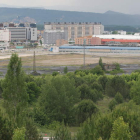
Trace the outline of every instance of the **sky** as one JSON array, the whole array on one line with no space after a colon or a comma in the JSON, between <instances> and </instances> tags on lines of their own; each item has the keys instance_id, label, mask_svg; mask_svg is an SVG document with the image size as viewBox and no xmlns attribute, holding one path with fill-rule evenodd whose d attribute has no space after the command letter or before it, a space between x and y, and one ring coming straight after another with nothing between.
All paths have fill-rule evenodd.
<instances>
[{"instance_id":1,"label":"sky","mask_svg":"<svg viewBox=\"0 0 140 140\"><path fill-rule=\"evenodd\" d=\"M10 5L16 7L41 7L49 9L61 10L76 11L93 12L99 13L103 13L109 10L123 13L130 14L140 14L140 10L139 6L140 4L140 0L0 0L0 7L7 6L5 5Z\"/></svg>"}]
</instances>

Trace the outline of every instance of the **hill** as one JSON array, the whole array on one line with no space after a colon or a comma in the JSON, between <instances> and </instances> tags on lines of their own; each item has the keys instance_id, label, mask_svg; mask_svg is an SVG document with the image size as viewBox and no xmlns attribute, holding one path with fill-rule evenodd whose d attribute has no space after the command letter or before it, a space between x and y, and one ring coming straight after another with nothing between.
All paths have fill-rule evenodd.
<instances>
[{"instance_id":1,"label":"hill","mask_svg":"<svg viewBox=\"0 0 140 140\"><path fill-rule=\"evenodd\" d=\"M18 15L20 17L20 21L21 21L25 22L29 20L29 22L33 21L37 23L38 24L43 24L43 23L48 21L53 22L75 22L102 22L102 24L107 25L128 25L130 26L139 25L140 21L140 15L131 15L119 13L117 12L109 11L105 13L99 13L83 12L67 11L49 10L43 9L25 8L9 8L1 7L0 10L0 22L6 22L4 21L13 22L18 22L19 19L17 19Z\"/></svg>"}]
</instances>

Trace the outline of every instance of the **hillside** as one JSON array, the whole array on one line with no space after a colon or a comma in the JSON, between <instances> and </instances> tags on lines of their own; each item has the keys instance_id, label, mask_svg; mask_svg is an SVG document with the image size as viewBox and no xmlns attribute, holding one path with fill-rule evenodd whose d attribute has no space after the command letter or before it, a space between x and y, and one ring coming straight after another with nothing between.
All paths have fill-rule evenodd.
<instances>
[{"instance_id":1,"label":"hillside","mask_svg":"<svg viewBox=\"0 0 140 140\"><path fill-rule=\"evenodd\" d=\"M65 11L51 10L41 9L23 8L5 8L1 7L0 10L0 22L6 22L4 21L14 22L18 22L18 20L23 21L24 22L29 21L29 22L33 21L37 23L38 24L43 24L43 23L48 21L53 22L75 22L102 22L102 24L107 25L128 25L130 26L139 25L140 21L140 15L131 15L119 13L117 12L109 11L105 13L97 13L83 12ZM17 20L17 16L19 16L19 17Z\"/></svg>"}]
</instances>

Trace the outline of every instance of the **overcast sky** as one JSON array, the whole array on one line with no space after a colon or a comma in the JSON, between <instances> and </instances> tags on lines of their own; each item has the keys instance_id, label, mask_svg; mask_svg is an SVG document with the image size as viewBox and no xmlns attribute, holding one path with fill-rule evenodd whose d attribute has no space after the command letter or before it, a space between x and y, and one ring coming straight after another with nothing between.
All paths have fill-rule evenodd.
<instances>
[{"instance_id":1,"label":"overcast sky","mask_svg":"<svg viewBox=\"0 0 140 140\"><path fill-rule=\"evenodd\" d=\"M1 7L3 3L4 4L13 6L36 7L45 7L50 9L63 10L79 11L94 12L99 13L103 13L109 10L125 13L130 14L140 14L140 0L0 0L0 5Z\"/></svg>"}]
</instances>

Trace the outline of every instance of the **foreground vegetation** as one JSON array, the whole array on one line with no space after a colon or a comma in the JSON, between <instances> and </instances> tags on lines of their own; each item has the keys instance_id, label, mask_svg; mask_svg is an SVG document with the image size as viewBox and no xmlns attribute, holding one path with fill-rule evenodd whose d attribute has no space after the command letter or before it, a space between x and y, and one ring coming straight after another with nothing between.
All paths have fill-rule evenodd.
<instances>
[{"instance_id":1,"label":"foreground vegetation","mask_svg":"<svg viewBox=\"0 0 140 140\"><path fill-rule=\"evenodd\" d=\"M23 70L21 60L17 54L13 54L10 60L5 78L0 81L0 140L42 140L41 132L49 131L46 135L52 137L49 139L62 140L70 140L74 139L79 140L139 140L140 138L140 76L139 72L132 73L131 75L123 75L119 76L115 75L105 75L105 72L102 66L102 62L99 60L99 66L97 66L93 69L85 70L78 70L73 73L68 73L68 69L64 67L64 76L56 72L51 75L42 75L38 77L35 77L31 75L26 75Z\"/></svg>"}]
</instances>

